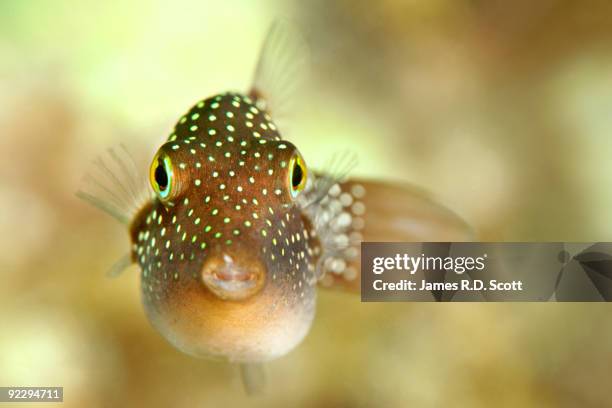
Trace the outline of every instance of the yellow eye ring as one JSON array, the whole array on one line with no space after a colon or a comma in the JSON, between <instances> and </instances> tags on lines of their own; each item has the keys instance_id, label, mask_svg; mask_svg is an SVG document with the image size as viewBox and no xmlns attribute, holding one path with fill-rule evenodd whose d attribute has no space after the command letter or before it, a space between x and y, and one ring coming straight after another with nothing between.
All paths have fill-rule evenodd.
<instances>
[{"instance_id":1,"label":"yellow eye ring","mask_svg":"<svg viewBox=\"0 0 612 408\"><path fill-rule=\"evenodd\" d=\"M161 201L166 201L171 198L175 184L175 180L171 158L163 151L159 151L154 158L151 165L149 174L150 178L150 182L155 192Z\"/></svg>"},{"instance_id":2,"label":"yellow eye ring","mask_svg":"<svg viewBox=\"0 0 612 408\"><path fill-rule=\"evenodd\" d=\"M304 189L307 179L307 169L305 164L303 160L299 154L295 154L290 160L289 165L289 176L288 180L291 194L292 198L296 198L300 192Z\"/></svg>"}]
</instances>

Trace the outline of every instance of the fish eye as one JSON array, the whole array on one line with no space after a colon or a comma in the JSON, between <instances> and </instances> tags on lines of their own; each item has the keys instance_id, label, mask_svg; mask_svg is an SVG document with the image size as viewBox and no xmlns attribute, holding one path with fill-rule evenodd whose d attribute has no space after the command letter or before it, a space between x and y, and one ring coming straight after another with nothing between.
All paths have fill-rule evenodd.
<instances>
[{"instance_id":1,"label":"fish eye","mask_svg":"<svg viewBox=\"0 0 612 408\"><path fill-rule=\"evenodd\" d=\"M295 154L291 159L289 163L289 180L291 195L294 199L303 190L306 184L307 174L307 170L304 162L302 158L299 154Z\"/></svg>"},{"instance_id":2,"label":"fish eye","mask_svg":"<svg viewBox=\"0 0 612 408\"><path fill-rule=\"evenodd\" d=\"M162 201L168 200L171 197L174 186L173 169L172 162L169 156L160 150L156 155L152 162L150 169L150 182L155 192Z\"/></svg>"}]
</instances>

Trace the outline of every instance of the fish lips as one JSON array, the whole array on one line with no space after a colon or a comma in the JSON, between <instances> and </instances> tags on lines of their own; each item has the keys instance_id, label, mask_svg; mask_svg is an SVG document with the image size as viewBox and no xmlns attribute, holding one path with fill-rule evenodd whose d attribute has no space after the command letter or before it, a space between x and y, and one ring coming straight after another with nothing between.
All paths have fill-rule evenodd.
<instances>
[{"instance_id":1,"label":"fish lips","mask_svg":"<svg viewBox=\"0 0 612 408\"><path fill-rule=\"evenodd\" d=\"M254 257L235 254L224 253L213 256L209 256L205 261L201 270L201 280L205 287L218 297L224 300L232 300L236 301L246 299L256 294L263 288L265 281L265 270L262 264Z\"/></svg>"}]
</instances>

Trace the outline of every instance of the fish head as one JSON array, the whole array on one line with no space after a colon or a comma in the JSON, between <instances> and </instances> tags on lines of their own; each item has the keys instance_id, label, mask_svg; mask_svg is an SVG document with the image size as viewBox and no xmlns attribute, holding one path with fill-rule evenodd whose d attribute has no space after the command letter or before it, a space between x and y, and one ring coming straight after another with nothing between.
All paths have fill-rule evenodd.
<instances>
[{"instance_id":1,"label":"fish head","mask_svg":"<svg viewBox=\"0 0 612 408\"><path fill-rule=\"evenodd\" d=\"M141 267L143 300L148 317L156 328L175 346L191 355L221 357L236 361L263 361L284 354L300 342L309 329L314 314L316 241L308 221L302 214L297 200L306 183L307 171L304 160L295 145L281 139L269 115L255 106L248 97L237 94L224 94L200 102L179 120L173 133L157 152L150 167L150 179L156 198L137 215L132 226L134 255Z\"/></svg>"}]
</instances>

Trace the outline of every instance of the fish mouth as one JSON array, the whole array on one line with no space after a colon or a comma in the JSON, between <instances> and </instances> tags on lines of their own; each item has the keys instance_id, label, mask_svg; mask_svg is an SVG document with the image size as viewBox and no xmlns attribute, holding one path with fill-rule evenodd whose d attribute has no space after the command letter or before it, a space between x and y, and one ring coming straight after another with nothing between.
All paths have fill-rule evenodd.
<instances>
[{"instance_id":1,"label":"fish mouth","mask_svg":"<svg viewBox=\"0 0 612 408\"><path fill-rule=\"evenodd\" d=\"M207 289L220 298L226 300L243 300L256 294L263 286L265 278L265 272L260 262L255 259L248 257L239 257L226 254L211 257L205 261L201 271L201 276L202 282Z\"/></svg>"}]
</instances>

